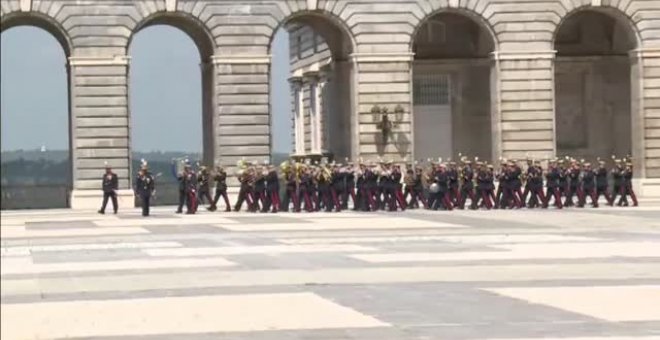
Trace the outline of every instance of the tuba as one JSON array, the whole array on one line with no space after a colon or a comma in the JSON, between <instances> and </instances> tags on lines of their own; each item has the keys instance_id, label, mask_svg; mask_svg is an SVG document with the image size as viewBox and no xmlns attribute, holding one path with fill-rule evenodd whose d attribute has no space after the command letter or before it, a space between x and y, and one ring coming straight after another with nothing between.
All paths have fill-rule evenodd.
<instances>
[{"instance_id":1,"label":"tuba","mask_svg":"<svg viewBox=\"0 0 660 340\"><path fill-rule=\"evenodd\" d=\"M243 159L242 159L238 161L236 165L237 167L236 176L238 177L242 177L245 173L248 167L248 166L247 162Z\"/></svg>"}]
</instances>

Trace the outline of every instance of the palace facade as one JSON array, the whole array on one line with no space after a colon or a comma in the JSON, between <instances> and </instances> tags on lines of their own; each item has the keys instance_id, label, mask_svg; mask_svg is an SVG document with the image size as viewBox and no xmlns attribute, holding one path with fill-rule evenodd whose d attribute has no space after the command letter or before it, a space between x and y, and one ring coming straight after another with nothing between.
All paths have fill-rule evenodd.
<instances>
[{"instance_id":1,"label":"palace facade","mask_svg":"<svg viewBox=\"0 0 660 340\"><path fill-rule=\"evenodd\" d=\"M128 105L128 46L134 33L150 25L165 24L180 28L196 42L202 60L204 161L234 167L239 159L267 159L271 153L270 96L271 43L275 31L282 27L290 32L291 78L294 140L291 153L301 156L329 154L341 163L345 159L391 159L395 161L443 157L456 159L460 153L485 160L566 157L589 160L631 157L636 173L636 188L643 197L660 196L660 1L652 0L238 0L0 0L0 23L3 30L19 25L33 25L47 30L60 42L68 58L73 181L72 208L82 208L98 206L99 179L106 161L118 172L123 195L130 195L130 111Z\"/></svg>"}]
</instances>

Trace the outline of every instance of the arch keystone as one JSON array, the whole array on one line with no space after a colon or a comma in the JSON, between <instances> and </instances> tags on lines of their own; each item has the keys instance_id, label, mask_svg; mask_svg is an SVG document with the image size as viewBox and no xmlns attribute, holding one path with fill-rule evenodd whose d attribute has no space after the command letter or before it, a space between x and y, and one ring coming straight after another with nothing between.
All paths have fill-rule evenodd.
<instances>
[{"instance_id":1,"label":"arch keystone","mask_svg":"<svg viewBox=\"0 0 660 340\"><path fill-rule=\"evenodd\" d=\"M602 0L591 0L591 6L594 7L598 7L602 6Z\"/></svg>"},{"instance_id":2,"label":"arch keystone","mask_svg":"<svg viewBox=\"0 0 660 340\"><path fill-rule=\"evenodd\" d=\"M177 0L166 0L166 9L168 12L172 12L176 11L177 5Z\"/></svg>"},{"instance_id":3,"label":"arch keystone","mask_svg":"<svg viewBox=\"0 0 660 340\"><path fill-rule=\"evenodd\" d=\"M24 12L28 12L32 10L32 0L20 0L20 10Z\"/></svg>"},{"instance_id":4,"label":"arch keystone","mask_svg":"<svg viewBox=\"0 0 660 340\"><path fill-rule=\"evenodd\" d=\"M317 10L318 4L318 0L307 0L307 9L310 10Z\"/></svg>"}]
</instances>

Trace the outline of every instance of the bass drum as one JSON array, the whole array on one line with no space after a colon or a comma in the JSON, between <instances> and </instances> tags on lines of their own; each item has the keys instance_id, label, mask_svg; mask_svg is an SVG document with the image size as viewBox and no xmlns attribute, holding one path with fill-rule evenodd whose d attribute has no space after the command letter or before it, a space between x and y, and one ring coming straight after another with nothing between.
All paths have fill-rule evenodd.
<instances>
[{"instance_id":1,"label":"bass drum","mask_svg":"<svg viewBox=\"0 0 660 340\"><path fill-rule=\"evenodd\" d=\"M434 194L439 192L440 190L440 186L436 183L432 183L429 188L429 191Z\"/></svg>"}]
</instances>

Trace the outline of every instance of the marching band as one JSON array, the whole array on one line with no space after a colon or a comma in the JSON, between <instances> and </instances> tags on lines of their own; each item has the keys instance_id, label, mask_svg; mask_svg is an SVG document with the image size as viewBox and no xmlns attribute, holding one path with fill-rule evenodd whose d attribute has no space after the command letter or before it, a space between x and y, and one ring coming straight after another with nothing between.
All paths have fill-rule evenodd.
<instances>
[{"instance_id":1,"label":"marching band","mask_svg":"<svg viewBox=\"0 0 660 340\"><path fill-rule=\"evenodd\" d=\"M400 164L389 161L360 161L355 164L346 160L346 164L290 160L281 163L278 169L267 162L255 162L239 161L235 175L240 185L236 202L232 208L227 192L227 172L219 165L212 170L198 163L196 172L188 161L173 161L172 172L179 184L179 205L176 212L181 214L185 205L187 214L196 214L199 204L208 204L207 210L216 212L220 197L224 200L225 211L240 211L244 206L248 212L290 212L341 211L351 208L356 211L395 211L420 208L435 210L465 209L469 198L469 209L494 209L547 208L551 205L559 209L566 207L584 207L589 199L592 207L597 208L602 195L608 205L629 206L629 196L634 207L638 202L632 186L633 169L630 157L619 159L612 155L613 167L608 169L605 162L599 158L594 168L588 161L569 158L545 160L548 167L542 167L542 160L528 159L524 161L501 159L497 171L493 164L459 155L460 161L427 160ZM146 171L145 161L137 180L136 190L147 206L154 185L153 177ZM215 182L215 196L211 200L211 186ZM107 181L109 174L104 176L104 189ZM285 186L280 193L280 183Z\"/></svg>"}]
</instances>

